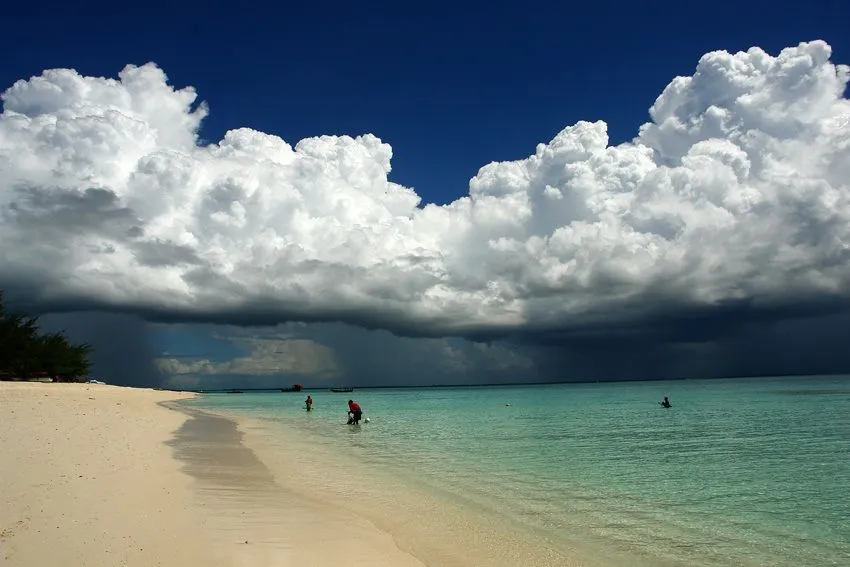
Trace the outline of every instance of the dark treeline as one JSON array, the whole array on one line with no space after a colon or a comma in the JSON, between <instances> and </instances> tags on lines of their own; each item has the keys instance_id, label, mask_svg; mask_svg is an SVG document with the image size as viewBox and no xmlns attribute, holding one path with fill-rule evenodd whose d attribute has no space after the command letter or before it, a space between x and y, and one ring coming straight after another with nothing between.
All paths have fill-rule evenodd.
<instances>
[{"instance_id":1,"label":"dark treeline","mask_svg":"<svg viewBox=\"0 0 850 567\"><path fill-rule=\"evenodd\" d=\"M52 333L43 333L39 331L38 318L21 314L11 313L6 310L2 290L0 290L0 379L29 379L37 377L46 377L57 378L61 381L85 381L90 371L89 355L92 347L87 344L72 344L62 332Z\"/></svg>"}]
</instances>

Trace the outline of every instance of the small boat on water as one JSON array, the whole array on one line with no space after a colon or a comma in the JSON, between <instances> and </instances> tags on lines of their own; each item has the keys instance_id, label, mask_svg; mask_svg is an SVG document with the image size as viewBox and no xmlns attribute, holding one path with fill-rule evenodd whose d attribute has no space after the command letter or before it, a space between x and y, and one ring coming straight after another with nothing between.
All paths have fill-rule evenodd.
<instances>
[{"instance_id":1,"label":"small boat on water","mask_svg":"<svg viewBox=\"0 0 850 567\"><path fill-rule=\"evenodd\" d=\"M349 387L338 387L336 388L330 388L331 393L332 392L341 393L353 392L353 388Z\"/></svg>"}]
</instances>

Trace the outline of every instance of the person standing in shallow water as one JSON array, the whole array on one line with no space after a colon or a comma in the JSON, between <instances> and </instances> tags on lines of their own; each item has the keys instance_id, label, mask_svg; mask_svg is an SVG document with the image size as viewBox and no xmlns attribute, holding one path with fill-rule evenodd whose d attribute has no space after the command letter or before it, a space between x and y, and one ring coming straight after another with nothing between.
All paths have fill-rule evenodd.
<instances>
[{"instance_id":1,"label":"person standing in shallow water","mask_svg":"<svg viewBox=\"0 0 850 567\"><path fill-rule=\"evenodd\" d=\"M664 401L659 402L661 406L665 408L669 408L672 407L669 401L667 396L665 396L663 400Z\"/></svg>"},{"instance_id":2,"label":"person standing in shallow water","mask_svg":"<svg viewBox=\"0 0 850 567\"><path fill-rule=\"evenodd\" d=\"M313 403L312 396L308 395L305 401L306 412L307 411L311 411Z\"/></svg>"},{"instance_id":3,"label":"person standing in shallow water","mask_svg":"<svg viewBox=\"0 0 850 567\"><path fill-rule=\"evenodd\" d=\"M362 410L359 404L352 400L348 400L348 406L349 408L348 413L349 415L348 424L358 424L362 416Z\"/></svg>"}]
</instances>

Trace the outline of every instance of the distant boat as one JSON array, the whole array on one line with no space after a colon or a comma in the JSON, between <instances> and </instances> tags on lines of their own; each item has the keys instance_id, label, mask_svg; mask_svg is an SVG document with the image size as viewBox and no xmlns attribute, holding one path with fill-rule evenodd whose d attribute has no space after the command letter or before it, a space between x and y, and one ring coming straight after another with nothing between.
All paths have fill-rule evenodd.
<instances>
[{"instance_id":1,"label":"distant boat","mask_svg":"<svg viewBox=\"0 0 850 567\"><path fill-rule=\"evenodd\" d=\"M350 387L338 387L336 388L330 388L331 393L332 392L343 393L351 392L355 391Z\"/></svg>"}]
</instances>

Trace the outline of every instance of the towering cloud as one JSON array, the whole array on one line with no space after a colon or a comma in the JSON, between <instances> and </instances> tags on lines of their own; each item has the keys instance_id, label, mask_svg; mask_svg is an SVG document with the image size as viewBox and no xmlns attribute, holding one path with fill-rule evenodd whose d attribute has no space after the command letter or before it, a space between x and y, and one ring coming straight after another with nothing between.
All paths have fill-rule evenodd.
<instances>
[{"instance_id":1,"label":"towering cloud","mask_svg":"<svg viewBox=\"0 0 850 567\"><path fill-rule=\"evenodd\" d=\"M739 304L757 312L850 298L850 103L844 96L849 67L830 63L830 46L814 40L772 56L757 48L735 54L719 51L703 55L692 77L675 77L650 108L651 119L630 143L609 146L605 122L580 122L567 128L524 160L486 164L470 182L468 195L446 206L424 205L412 190L387 180L393 150L374 135L308 138L292 146L275 136L244 128L230 131L218 144L199 146L198 129L207 111L192 88L174 89L156 65L126 66L117 80L82 76L73 70L55 69L16 83L4 92L0 134L0 287L45 309L98 308L138 313L150 319L236 323L299 321L337 321L409 335L491 337L637 325L676 313L702 313Z\"/></svg>"}]
</instances>

